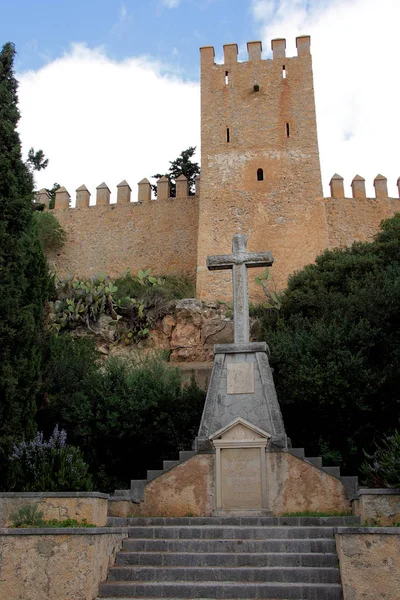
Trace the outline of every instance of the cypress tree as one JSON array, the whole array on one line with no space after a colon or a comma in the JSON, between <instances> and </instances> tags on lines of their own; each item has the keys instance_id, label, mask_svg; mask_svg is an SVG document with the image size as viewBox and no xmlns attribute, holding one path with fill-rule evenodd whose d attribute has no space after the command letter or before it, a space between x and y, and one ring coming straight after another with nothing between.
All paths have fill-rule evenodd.
<instances>
[{"instance_id":1,"label":"cypress tree","mask_svg":"<svg viewBox=\"0 0 400 600\"><path fill-rule=\"evenodd\" d=\"M15 52L13 44L7 42L0 53L0 267L0 489L7 489L10 484L10 466L9 455L15 442L31 437L35 431L36 396L40 379L41 355L41 340L44 304L49 287L49 282L45 257L34 226L32 205L34 181L31 170L22 159L20 139L16 128L20 117L17 93L18 83L14 76L13 67Z\"/></svg>"}]
</instances>

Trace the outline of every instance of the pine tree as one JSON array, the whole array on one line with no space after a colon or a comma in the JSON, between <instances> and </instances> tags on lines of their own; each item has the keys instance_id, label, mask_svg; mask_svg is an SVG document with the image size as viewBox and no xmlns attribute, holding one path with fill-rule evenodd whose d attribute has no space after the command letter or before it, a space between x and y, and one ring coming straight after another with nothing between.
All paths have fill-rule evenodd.
<instances>
[{"instance_id":1,"label":"pine tree","mask_svg":"<svg viewBox=\"0 0 400 600\"><path fill-rule=\"evenodd\" d=\"M14 77L13 66L15 50L11 43L6 43L0 53L0 268L0 488L7 489L9 473L9 454L13 444L34 434L35 428L36 395L40 378L43 307L49 287L46 262L34 225L32 205L34 184L31 168L22 160L20 139L16 129L19 118L17 91L18 83Z\"/></svg>"},{"instance_id":2,"label":"pine tree","mask_svg":"<svg viewBox=\"0 0 400 600\"><path fill-rule=\"evenodd\" d=\"M188 179L189 195L193 196L195 193L195 179L200 173L200 168L198 163L191 160L196 151L196 147L190 147L186 150L182 151L180 155L173 161L170 161L170 165L169 172L164 174L157 173L151 177L158 179L166 175L170 182L170 191L171 197L175 197L176 193L176 179L182 174ZM157 185L152 185L153 192L157 195Z\"/></svg>"}]
</instances>

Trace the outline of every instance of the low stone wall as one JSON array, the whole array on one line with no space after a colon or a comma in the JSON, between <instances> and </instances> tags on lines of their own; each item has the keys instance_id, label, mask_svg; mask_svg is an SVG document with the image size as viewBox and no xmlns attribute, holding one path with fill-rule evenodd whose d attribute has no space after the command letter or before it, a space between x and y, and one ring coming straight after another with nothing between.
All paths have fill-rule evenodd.
<instances>
[{"instance_id":1,"label":"low stone wall","mask_svg":"<svg viewBox=\"0 0 400 600\"><path fill-rule=\"evenodd\" d=\"M381 526L391 526L400 521L400 489L365 489L359 489L359 498L353 504L353 510L354 514L360 516L362 524L377 524Z\"/></svg>"},{"instance_id":2,"label":"low stone wall","mask_svg":"<svg viewBox=\"0 0 400 600\"><path fill-rule=\"evenodd\" d=\"M123 540L128 534L124 528L97 528L95 529L0 529L0 597L9 600L93 600L97 596L100 583L106 579L108 568L114 563L116 554L120 550Z\"/></svg>"},{"instance_id":3,"label":"low stone wall","mask_svg":"<svg viewBox=\"0 0 400 600\"><path fill-rule=\"evenodd\" d=\"M398 600L400 595L400 530L393 528L336 528L335 533L337 549L340 563L340 569L344 595L344 600Z\"/></svg>"},{"instance_id":4,"label":"low stone wall","mask_svg":"<svg viewBox=\"0 0 400 600\"><path fill-rule=\"evenodd\" d=\"M51 519L64 520L68 518L72 518L81 521L85 519L90 523L99 527L106 526L107 514L108 495L96 492L59 492L55 493L45 492L33 492L31 493L0 493L0 527L10 527L12 524L12 515L18 510L24 506L33 505L37 506L38 510L42 511L44 519Z\"/></svg>"}]
</instances>

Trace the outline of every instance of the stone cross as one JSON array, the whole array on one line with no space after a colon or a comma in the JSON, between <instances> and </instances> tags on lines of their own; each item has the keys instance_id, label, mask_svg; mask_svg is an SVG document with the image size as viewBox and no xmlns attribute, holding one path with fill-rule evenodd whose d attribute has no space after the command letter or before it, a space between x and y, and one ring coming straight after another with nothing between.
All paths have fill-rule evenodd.
<instances>
[{"instance_id":1,"label":"stone cross","mask_svg":"<svg viewBox=\"0 0 400 600\"><path fill-rule=\"evenodd\" d=\"M245 344L249 343L249 317L248 290L247 269L254 267L272 266L273 262L272 252L249 253L246 248L247 244L247 240L245 234L234 234L232 240L232 254L211 256L207 257L207 267L211 270L215 270L232 269L233 291L234 333L234 343L241 343Z\"/></svg>"}]
</instances>

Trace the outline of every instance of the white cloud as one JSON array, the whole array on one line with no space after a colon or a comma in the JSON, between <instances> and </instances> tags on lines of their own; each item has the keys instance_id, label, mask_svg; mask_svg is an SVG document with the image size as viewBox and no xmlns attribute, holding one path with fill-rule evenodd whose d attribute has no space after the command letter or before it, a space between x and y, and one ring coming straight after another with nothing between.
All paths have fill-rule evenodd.
<instances>
[{"instance_id":1,"label":"white cloud","mask_svg":"<svg viewBox=\"0 0 400 600\"><path fill-rule=\"evenodd\" d=\"M111 60L102 49L92 49L76 43L66 55L36 71L19 74L19 98L22 117L19 128L25 153L30 146L42 149L50 160L48 168L36 174L37 187L51 187L54 182L65 185L74 200L76 188L84 183L89 189L94 203L97 185L105 181L112 191L112 201L116 201L116 185L125 178L131 186L133 199L137 198L137 181L168 169L169 163L183 150L192 145L199 145L200 133L199 128L200 97L198 84L184 82L176 76L163 73L161 65L146 58L134 58L119 62Z\"/></svg>"},{"instance_id":2,"label":"white cloud","mask_svg":"<svg viewBox=\"0 0 400 600\"><path fill-rule=\"evenodd\" d=\"M177 8L180 4L181 0L162 0L162 5L170 9Z\"/></svg>"},{"instance_id":3,"label":"white cloud","mask_svg":"<svg viewBox=\"0 0 400 600\"><path fill-rule=\"evenodd\" d=\"M253 16L259 24L265 48L270 48L270 40L276 37L287 37L288 56L296 55L295 36L303 34L311 34L318 129L324 192L328 194L330 178L336 171L345 178L347 195L350 195L350 183L355 174L361 174L366 180L368 195L373 196L373 179L380 172L388 178L390 196L397 196L396 181L400 174L400 164L398 158L398 141L400 137L400 120L398 116L400 41L398 30L400 19L400 2L393 0L381 0L377 5L376 0L324 0L311 3L304 0L252 0Z\"/></svg>"}]
</instances>

